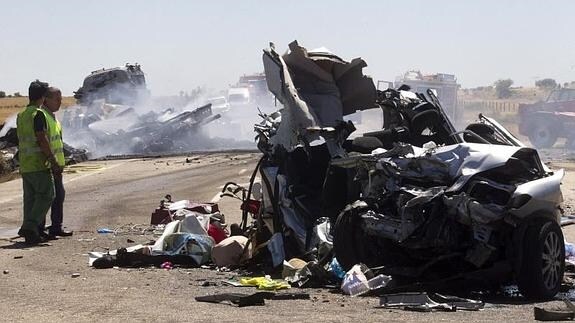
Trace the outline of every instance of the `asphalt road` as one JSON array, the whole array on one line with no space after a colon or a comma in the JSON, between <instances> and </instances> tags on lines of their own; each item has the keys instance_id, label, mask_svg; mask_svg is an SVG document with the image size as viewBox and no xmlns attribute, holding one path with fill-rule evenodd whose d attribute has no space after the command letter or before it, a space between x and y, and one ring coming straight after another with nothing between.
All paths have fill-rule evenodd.
<instances>
[{"instance_id":1,"label":"asphalt road","mask_svg":"<svg viewBox=\"0 0 575 323\"><path fill-rule=\"evenodd\" d=\"M519 299L510 299L497 304L489 304L480 312L420 313L377 308L378 299L374 297L353 298L325 289L307 289L303 291L311 294L311 300L268 301L265 306L240 308L225 305L195 302L195 296L224 292L256 292L251 288L226 287L221 284L222 280L234 277L233 273L202 269L114 269L96 270L88 266L86 253L147 242L152 236L138 234L136 229L145 227L149 222L151 213L165 194L171 194L175 200L186 199L197 201L210 201L227 181L247 183L259 154L220 153L190 156L191 163L185 163L185 157L87 162L71 168L64 176L67 193L65 208L65 226L76 231L74 236L53 241L47 246L28 248L17 242L0 240L0 291L0 321L163 321L199 321L206 322L269 321L288 322L311 321L459 321L477 322L490 321L533 321L533 307L537 305L549 307L560 302L541 304L524 303ZM0 184L0 238L10 236L21 223L21 181L15 180ZM573 190L575 178L570 171L575 165L567 161L553 165L567 168L563 189L568 213L575 197ZM239 222L239 204L232 199L221 200L220 206L228 223ZM120 229L121 235L97 234L96 229L103 228ZM575 241L575 226L564 228L567 241ZM213 282L216 286L202 286L206 281Z\"/></svg>"}]
</instances>

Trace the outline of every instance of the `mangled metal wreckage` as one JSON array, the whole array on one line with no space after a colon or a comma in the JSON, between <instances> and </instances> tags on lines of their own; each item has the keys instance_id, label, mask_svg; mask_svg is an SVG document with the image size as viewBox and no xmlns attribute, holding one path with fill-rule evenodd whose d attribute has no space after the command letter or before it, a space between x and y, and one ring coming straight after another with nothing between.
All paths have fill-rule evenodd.
<instances>
[{"instance_id":1,"label":"mangled metal wreckage","mask_svg":"<svg viewBox=\"0 0 575 323\"><path fill-rule=\"evenodd\" d=\"M267 244L276 266L284 259L309 256L323 243L333 244L334 255L346 271L359 262L394 277L394 281L426 282L458 277L474 280L487 288L514 281L528 298L551 298L558 292L564 272L564 239L558 222L562 197L560 187L563 171L551 171L541 161L536 150L526 147L494 120L481 115L463 131L457 132L444 112L433 92L414 93L405 88L376 91L371 79L361 73L366 64L361 58L347 62L325 50L308 51L293 41L285 55L279 55L273 47L264 51L263 60L269 89L283 106L279 112L264 116L264 121L256 126L258 146L264 155L258 167L262 182L262 203L258 216L260 224L260 239L270 239ZM381 108L384 118L383 129L350 139L350 135L355 129L352 123L343 121L345 115L370 108Z\"/></svg>"},{"instance_id":2,"label":"mangled metal wreckage","mask_svg":"<svg viewBox=\"0 0 575 323\"><path fill-rule=\"evenodd\" d=\"M86 145L89 150L95 152L116 154L121 153L131 153L140 154L185 151L191 145L198 140L200 136L199 129L204 125L218 119L221 115L212 113L211 103L192 110L179 111L169 108L158 113L153 111L142 114L138 114L133 106L115 105L102 103L102 108L96 110L104 111L104 107L112 111L106 114L102 113L82 114L83 118L69 122L74 136L74 140L81 144Z\"/></svg>"}]
</instances>

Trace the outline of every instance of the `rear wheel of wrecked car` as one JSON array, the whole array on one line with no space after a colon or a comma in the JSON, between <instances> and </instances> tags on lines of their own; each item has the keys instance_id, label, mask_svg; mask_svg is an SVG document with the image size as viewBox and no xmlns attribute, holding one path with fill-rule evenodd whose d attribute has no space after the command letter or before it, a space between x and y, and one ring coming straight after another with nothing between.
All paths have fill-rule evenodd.
<instances>
[{"instance_id":1,"label":"rear wheel of wrecked car","mask_svg":"<svg viewBox=\"0 0 575 323\"><path fill-rule=\"evenodd\" d=\"M355 208L350 205L338 216L334 229L334 240L333 238L335 256L338 261L344 270L347 271L357 264L362 262L365 258L364 255L366 248L366 241L367 237L362 234L361 225L361 213L365 210L361 208Z\"/></svg>"},{"instance_id":2,"label":"rear wheel of wrecked car","mask_svg":"<svg viewBox=\"0 0 575 323\"><path fill-rule=\"evenodd\" d=\"M554 145L558 138L558 132L557 125L554 125L553 123L546 120L537 120L531 124L531 128L528 136L531 144L537 148L549 148Z\"/></svg>"},{"instance_id":3,"label":"rear wheel of wrecked car","mask_svg":"<svg viewBox=\"0 0 575 323\"><path fill-rule=\"evenodd\" d=\"M357 259L355 250L357 250L355 235L359 228L359 216L356 210L352 209L347 209L340 213L335 223L333 240L335 257L345 271L349 270L352 266L356 264Z\"/></svg>"},{"instance_id":4,"label":"rear wheel of wrecked car","mask_svg":"<svg viewBox=\"0 0 575 323\"><path fill-rule=\"evenodd\" d=\"M547 219L541 219L529 225L526 231L523 244L521 268L517 274L518 286L523 296L529 299L541 300L553 298L559 291L563 278L564 270L565 250L563 236L560 226L554 221Z\"/></svg>"},{"instance_id":5,"label":"rear wheel of wrecked car","mask_svg":"<svg viewBox=\"0 0 575 323\"><path fill-rule=\"evenodd\" d=\"M347 271L357 264L362 263L371 268L381 266L387 264L385 255L389 252L391 255L395 250L391 243L386 243L385 239L381 239L377 237L366 234L362 229L362 215L366 210L366 208L349 206L338 216L334 229L334 240L333 238L335 256L338 261L344 270ZM397 257L389 255L394 259Z\"/></svg>"}]
</instances>

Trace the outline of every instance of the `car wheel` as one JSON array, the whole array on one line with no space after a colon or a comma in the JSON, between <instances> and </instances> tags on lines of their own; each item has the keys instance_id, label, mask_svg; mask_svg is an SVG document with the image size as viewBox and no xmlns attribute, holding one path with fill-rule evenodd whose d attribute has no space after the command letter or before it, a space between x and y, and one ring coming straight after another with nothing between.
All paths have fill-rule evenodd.
<instances>
[{"instance_id":1,"label":"car wheel","mask_svg":"<svg viewBox=\"0 0 575 323\"><path fill-rule=\"evenodd\" d=\"M355 207L348 205L342 213L338 216L334 229L334 238L333 240L335 256L343 269L347 271L357 264L363 263L370 268L382 266L392 266L405 265L404 260L405 250L396 246L394 243L389 240L366 234L362 228L362 214L367 210L362 207Z\"/></svg>"},{"instance_id":2,"label":"car wheel","mask_svg":"<svg viewBox=\"0 0 575 323\"><path fill-rule=\"evenodd\" d=\"M361 261L358 254L358 250L363 250L363 245L358 237L360 229L360 224L358 210L348 205L343 212L341 212L336 221L334 228L334 238L333 240L335 257L346 272Z\"/></svg>"},{"instance_id":3,"label":"car wheel","mask_svg":"<svg viewBox=\"0 0 575 323\"><path fill-rule=\"evenodd\" d=\"M537 148L549 148L554 145L558 138L558 132L556 127L551 122L542 120L537 120L531 124L532 128L528 136L531 143Z\"/></svg>"},{"instance_id":4,"label":"car wheel","mask_svg":"<svg viewBox=\"0 0 575 323\"><path fill-rule=\"evenodd\" d=\"M559 225L554 221L547 219L541 219L529 225L526 231L523 244L521 268L517 274L518 286L520 291L525 298L536 300L545 300L553 298L559 291L563 278L565 263L565 249L562 231Z\"/></svg>"}]
</instances>

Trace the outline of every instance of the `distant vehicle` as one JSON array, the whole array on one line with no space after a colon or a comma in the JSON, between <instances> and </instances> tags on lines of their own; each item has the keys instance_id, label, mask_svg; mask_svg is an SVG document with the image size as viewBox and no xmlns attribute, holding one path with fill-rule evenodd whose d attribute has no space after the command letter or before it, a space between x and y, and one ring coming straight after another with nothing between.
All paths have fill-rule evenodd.
<instances>
[{"instance_id":1,"label":"distant vehicle","mask_svg":"<svg viewBox=\"0 0 575 323\"><path fill-rule=\"evenodd\" d=\"M240 77L238 82L237 87L245 87L249 90L251 97L257 98L263 96L268 96L271 94L268 90L267 85L266 78L264 73L255 73L257 74L244 75Z\"/></svg>"},{"instance_id":2,"label":"distant vehicle","mask_svg":"<svg viewBox=\"0 0 575 323\"><path fill-rule=\"evenodd\" d=\"M118 67L94 71L84 79L83 85L76 91L74 96L80 105L89 105L96 100L104 100L108 103L115 104L134 105L141 99L149 96L149 92L146 88L145 76L139 64L127 64L123 67Z\"/></svg>"},{"instance_id":3,"label":"distant vehicle","mask_svg":"<svg viewBox=\"0 0 575 323\"><path fill-rule=\"evenodd\" d=\"M206 99L206 103L210 103L212 106L212 110L224 110L228 109L230 105L229 104L225 96L219 96L217 97L213 97Z\"/></svg>"},{"instance_id":4,"label":"distant vehicle","mask_svg":"<svg viewBox=\"0 0 575 323\"><path fill-rule=\"evenodd\" d=\"M245 105L251 102L249 89L246 87L233 87L228 90L228 95L227 99L230 105Z\"/></svg>"},{"instance_id":5,"label":"distant vehicle","mask_svg":"<svg viewBox=\"0 0 575 323\"><path fill-rule=\"evenodd\" d=\"M458 107L458 102L457 91L459 86L455 75L442 73L432 74L423 74L419 71L413 70L407 72L402 76L397 77L394 83L382 81L378 81L378 89L381 82L386 83L389 85L393 85L394 88L398 88L402 85L408 85L413 92L420 93L426 93L428 89L432 90L439 99L445 112L452 122L457 125L461 120L462 114Z\"/></svg>"},{"instance_id":6,"label":"distant vehicle","mask_svg":"<svg viewBox=\"0 0 575 323\"><path fill-rule=\"evenodd\" d=\"M558 138L567 138L566 146L570 148L575 148L575 89L567 88L563 88L552 91L546 100L530 104L520 104L518 109L519 121L519 133L528 137L532 145L538 148L550 148L555 144Z\"/></svg>"}]
</instances>

